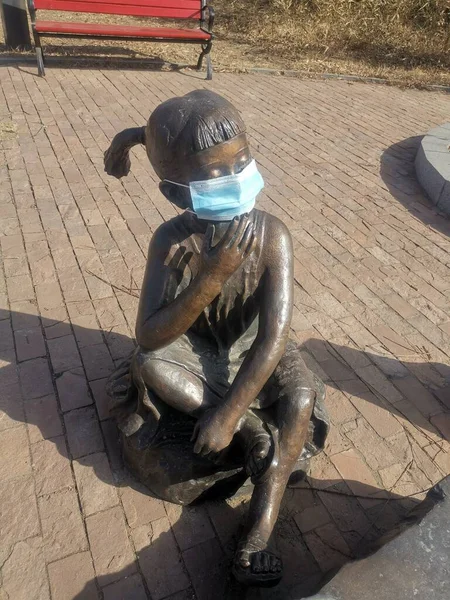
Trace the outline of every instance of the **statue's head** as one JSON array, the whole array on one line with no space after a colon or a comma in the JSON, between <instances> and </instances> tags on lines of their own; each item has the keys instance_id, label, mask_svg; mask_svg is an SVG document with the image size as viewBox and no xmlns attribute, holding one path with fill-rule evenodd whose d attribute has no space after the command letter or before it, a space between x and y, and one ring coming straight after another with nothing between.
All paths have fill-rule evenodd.
<instances>
[{"instance_id":1,"label":"statue's head","mask_svg":"<svg viewBox=\"0 0 450 600\"><path fill-rule=\"evenodd\" d=\"M222 202L211 220L223 220L219 214L230 216L232 211L248 212L253 207L256 196L263 187L263 181L252 158L245 131L245 125L237 109L228 101L216 93L206 90L196 90L184 96L171 99L158 106L150 117L145 132L146 148L149 159L156 173L161 179L160 188L165 197L178 207L194 209L201 218L208 219L208 205Z\"/></svg>"},{"instance_id":2,"label":"statue's head","mask_svg":"<svg viewBox=\"0 0 450 600\"><path fill-rule=\"evenodd\" d=\"M180 208L193 210L201 220L226 221L252 210L257 195L265 185L251 155L242 118L236 108L228 101L216 93L206 90L196 90L182 97L177 97L164 102L154 110L145 128L126 129L115 136L104 158L106 172L118 178L126 176L130 170L129 149L138 144L145 144L150 163L161 180L160 189L167 199Z\"/></svg>"}]
</instances>

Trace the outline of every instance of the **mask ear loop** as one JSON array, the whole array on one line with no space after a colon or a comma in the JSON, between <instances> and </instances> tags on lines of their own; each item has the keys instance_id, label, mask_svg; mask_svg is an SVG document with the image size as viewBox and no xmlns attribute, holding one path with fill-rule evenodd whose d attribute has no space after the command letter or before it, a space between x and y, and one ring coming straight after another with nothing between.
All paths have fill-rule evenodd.
<instances>
[{"instance_id":1,"label":"mask ear loop","mask_svg":"<svg viewBox=\"0 0 450 600\"><path fill-rule=\"evenodd\" d=\"M190 186L188 185L183 184L166 179L165 179L162 181L173 184L177 186L184 187L190 189Z\"/></svg>"},{"instance_id":2,"label":"mask ear loop","mask_svg":"<svg viewBox=\"0 0 450 600\"><path fill-rule=\"evenodd\" d=\"M188 185L183 184L166 179L164 179L163 182L171 183L171 184L182 187L190 189L190 186ZM189 207L184 210L192 214L195 214L195 211L194 211Z\"/></svg>"}]
</instances>

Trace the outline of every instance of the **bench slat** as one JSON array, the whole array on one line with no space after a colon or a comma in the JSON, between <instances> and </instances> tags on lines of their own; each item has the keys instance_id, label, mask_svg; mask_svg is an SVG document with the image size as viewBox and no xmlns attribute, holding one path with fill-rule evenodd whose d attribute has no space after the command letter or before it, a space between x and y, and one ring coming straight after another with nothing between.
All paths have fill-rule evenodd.
<instances>
[{"instance_id":1,"label":"bench slat","mask_svg":"<svg viewBox=\"0 0 450 600\"><path fill-rule=\"evenodd\" d=\"M35 28L37 32L45 36L45 33L68 35L107 36L148 38L149 39L171 39L207 41L211 40L211 35L199 29L184 29L156 28L86 23L65 22L53 21L36 21Z\"/></svg>"},{"instance_id":2,"label":"bench slat","mask_svg":"<svg viewBox=\"0 0 450 600\"><path fill-rule=\"evenodd\" d=\"M192 0L183 1L181 0L149 0L146 2L143 0L109 0L105 1L77 0L35 0L34 4L36 9L54 10L62 11L96 13L101 14L115 14L131 16L141 16L167 18L179 18L200 20L201 16L201 2Z\"/></svg>"},{"instance_id":3,"label":"bench slat","mask_svg":"<svg viewBox=\"0 0 450 600\"><path fill-rule=\"evenodd\" d=\"M130 5L134 6L155 7L182 8L187 8L200 9L202 4L201 0L76 0L90 5L90 6L98 4L117 4L125 6ZM64 10L64 6L68 4L71 0L34 0L35 9L45 9L50 3L53 5L58 5L58 10ZM57 10L54 8L49 8L49 10Z\"/></svg>"}]
</instances>

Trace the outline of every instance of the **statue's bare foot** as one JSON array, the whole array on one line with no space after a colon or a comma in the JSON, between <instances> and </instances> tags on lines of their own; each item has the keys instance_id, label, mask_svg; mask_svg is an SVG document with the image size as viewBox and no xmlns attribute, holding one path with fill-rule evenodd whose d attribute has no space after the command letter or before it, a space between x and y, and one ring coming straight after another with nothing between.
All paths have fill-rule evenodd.
<instances>
[{"instance_id":1,"label":"statue's bare foot","mask_svg":"<svg viewBox=\"0 0 450 600\"><path fill-rule=\"evenodd\" d=\"M267 542L262 540L258 532L254 531L249 535L244 537L240 542L233 563L233 574L237 581L243 585L250 586L270 587L278 584L282 576L282 560L272 552L267 549Z\"/></svg>"}]
</instances>

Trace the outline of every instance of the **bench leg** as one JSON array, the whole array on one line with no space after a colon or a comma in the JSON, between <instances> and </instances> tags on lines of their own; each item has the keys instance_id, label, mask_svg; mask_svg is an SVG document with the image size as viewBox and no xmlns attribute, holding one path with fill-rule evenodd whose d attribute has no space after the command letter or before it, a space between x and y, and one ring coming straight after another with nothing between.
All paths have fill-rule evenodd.
<instances>
[{"instance_id":1,"label":"bench leg","mask_svg":"<svg viewBox=\"0 0 450 600\"><path fill-rule=\"evenodd\" d=\"M41 46L39 34L33 31L33 35L35 44L36 56L37 60L38 72L39 76L45 76L44 59L42 48Z\"/></svg>"},{"instance_id":2,"label":"bench leg","mask_svg":"<svg viewBox=\"0 0 450 600\"><path fill-rule=\"evenodd\" d=\"M36 52L38 68L38 72L39 76L43 77L45 76L45 72L43 56L42 48L36 48Z\"/></svg>"},{"instance_id":3,"label":"bench leg","mask_svg":"<svg viewBox=\"0 0 450 600\"><path fill-rule=\"evenodd\" d=\"M207 75L206 79L208 80L212 80L213 70L211 58L211 54L209 53L208 53L206 58L207 62Z\"/></svg>"},{"instance_id":4,"label":"bench leg","mask_svg":"<svg viewBox=\"0 0 450 600\"><path fill-rule=\"evenodd\" d=\"M197 65L197 70L201 70L203 63L203 59L206 55L207 59L207 78L208 80L212 79L212 66L210 54L212 45L212 42L210 42L202 47L202 51L199 57Z\"/></svg>"}]
</instances>

